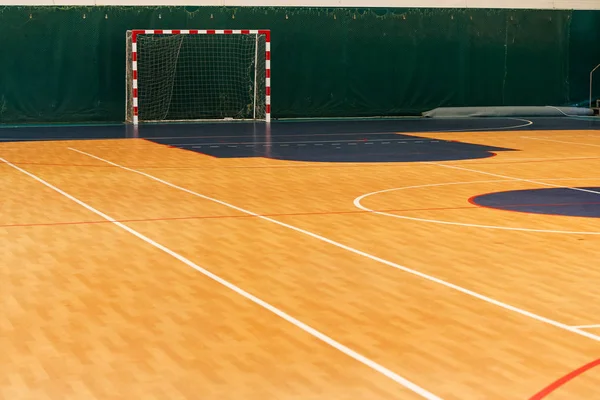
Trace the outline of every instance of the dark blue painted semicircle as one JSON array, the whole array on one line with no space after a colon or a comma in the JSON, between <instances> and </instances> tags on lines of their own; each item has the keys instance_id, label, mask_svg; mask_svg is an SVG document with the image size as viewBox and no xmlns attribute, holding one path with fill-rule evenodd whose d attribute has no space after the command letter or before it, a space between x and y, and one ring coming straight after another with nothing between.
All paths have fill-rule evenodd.
<instances>
[{"instance_id":1,"label":"dark blue painted semicircle","mask_svg":"<svg viewBox=\"0 0 600 400\"><path fill-rule=\"evenodd\" d=\"M600 218L600 187L581 187L582 190L575 190L572 188L555 188L533 189L489 193L472 197L469 201L473 204L484 207L508 211L537 214L584 217Z\"/></svg>"}]
</instances>

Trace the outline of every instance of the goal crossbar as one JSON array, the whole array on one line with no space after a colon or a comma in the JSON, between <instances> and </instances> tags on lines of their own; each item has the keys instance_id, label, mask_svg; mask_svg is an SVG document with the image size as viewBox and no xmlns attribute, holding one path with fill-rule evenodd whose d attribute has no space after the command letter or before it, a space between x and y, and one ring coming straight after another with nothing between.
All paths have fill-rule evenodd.
<instances>
[{"instance_id":1,"label":"goal crossbar","mask_svg":"<svg viewBox=\"0 0 600 400\"><path fill-rule=\"evenodd\" d=\"M128 47L128 70L132 72L127 76L127 121L137 125L140 121L140 84L146 84L139 81L139 70L140 48L139 43L142 35L159 35L163 37L167 35L236 35L255 36L256 42L253 52L255 65L253 73L254 77L254 91L252 95L254 106L251 116L244 119L263 119L269 123L271 119L271 69L270 65L271 57L271 37L270 30L260 29L158 29L147 30L136 29L127 31ZM256 114L256 101L264 102L264 109L260 118ZM259 54L258 37L264 37L264 53ZM257 99L258 93L257 83L259 79L263 86L261 93L262 99ZM264 65L264 71L259 72L265 76L257 76L259 73L257 65L259 61ZM204 118L187 118L183 119L169 119L169 121L194 120L200 120ZM164 119L157 119L164 122Z\"/></svg>"}]
</instances>

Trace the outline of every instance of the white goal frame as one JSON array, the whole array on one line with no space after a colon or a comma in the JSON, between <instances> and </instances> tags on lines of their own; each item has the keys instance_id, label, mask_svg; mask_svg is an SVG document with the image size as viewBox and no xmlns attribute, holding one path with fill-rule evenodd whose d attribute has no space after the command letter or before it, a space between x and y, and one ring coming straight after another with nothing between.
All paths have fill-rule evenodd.
<instances>
[{"instance_id":1,"label":"white goal frame","mask_svg":"<svg viewBox=\"0 0 600 400\"><path fill-rule=\"evenodd\" d=\"M271 37L270 30L260 29L220 29L184 29L174 30L168 29L161 29L143 30L138 29L127 31L131 33L131 42L130 46L131 52L131 65L132 77L131 82L126 82L132 86L127 88L128 92L128 96L131 96L131 106L127 100L127 107L131 107L131 110L126 110L126 114L131 112L133 125L139 125L138 98L138 78L137 55L137 37L140 35L241 35L254 35L258 38L259 35L265 35L265 52L264 56L265 64L265 122L271 122L271 69L270 65L271 55ZM256 59L261 56L257 52ZM255 76L255 86L257 81Z\"/></svg>"}]
</instances>

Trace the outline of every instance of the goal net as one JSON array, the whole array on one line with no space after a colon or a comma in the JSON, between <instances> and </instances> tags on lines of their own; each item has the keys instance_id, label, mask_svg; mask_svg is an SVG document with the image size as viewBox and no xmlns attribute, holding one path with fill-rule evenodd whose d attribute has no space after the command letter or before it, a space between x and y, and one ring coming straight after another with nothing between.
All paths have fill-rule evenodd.
<instances>
[{"instance_id":1,"label":"goal net","mask_svg":"<svg viewBox=\"0 0 600 400\"><path fill-rule=\"evenodd\" d=\"M129 30L127 34L127 102L126 119L129 123L237 119L270 121L270 32L266 30Z\"/></svg>"}]
</instances>

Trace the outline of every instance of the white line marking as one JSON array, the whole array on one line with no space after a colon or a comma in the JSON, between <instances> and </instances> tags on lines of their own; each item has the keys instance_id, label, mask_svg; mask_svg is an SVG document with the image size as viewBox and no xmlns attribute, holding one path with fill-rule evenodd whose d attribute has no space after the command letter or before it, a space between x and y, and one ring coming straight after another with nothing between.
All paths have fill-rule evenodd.
<instances>
[{"instance_id":1,"label":"white line marking","mask_svg":"<svg viewBox=\"0 0 600 400\"><path fill-rule=\"evenodd\" d=\"M264 216L255 213L217 199L212 198L174 184L156 177L147 173L126 167L88 153L72 148L68 148L71 150L125 170L142 175L171 187L201 198L214 202L241 212L295 231L306 235L348 251L380 263L446 287L505 309L556 327L596 341L600 341L600 336L576 329L564 324L547 318L499 301L454 284L381 258L332 240L314 233L280 221Z\"/></svg>"},{"instance_id":2,"label":"white line marking","mask_svg":"<svg viewBox=\"0 0 600 400\"><path fill-rule=\"evenodd\" d=\"M360 139L351 139L347 140L338 139L334 140L308 141L278 141L274 144L284 145L282 144L335 144L356 142L360 142ZM196 143L192 142L186 143L167 143L153 142L153 143L165 145L176 146L184 146L195 145L199 144L204 145L220 144L222 142L204 142ZM258 141L254 142L245 141L233 142L229 144L236 144L240 145L247 144L263 144L268 142ZM422 138L420 139L416 137L412 138L403 138L403 140L408 141L419 141L423 142ZM385 139L369 139L369 142L379 142L392 140L389 138ZM155 138L145 138L151 141L157 140ZM400 134L403 136L409 136L411 135L405 134ZM398 134L387 134L391 136L394 135L398 136Z\"/></svg>"},{"instance_id":3,"label":"white line marking","mask_svg":"<svg viewBox=\"0 0 600 400\"><path fill-rule=\"evenodd\" d=\"M67 198L151 245L164 252L245 298L276 315L309 334L350 357L376 371L424 398L431 400L442 400L428 391L362 355L338 342L326 335L266 302L191 261L185 257L175 252L109 216L31 173L11 163L0 157L1 161Z\"/></svg>"},{"instance_id":4,"label":"white line marking","mask_svg":"<svg viewBox=\"0 0 600 400\"><path fill-rule=\"evenodd\" d=\"M498 133L495 131L513 129L528 126L533 124L533 122L525 119L509 118L488 118L491 119L501 119L522 121L527 122L524 124L511 126L465 129L438 131L425 129L424 131L416 132L399 131L381 132L362 132L361 135L385 135L383 134L395 135L399 134L408 136L420 133L452 133L484 131L489 131L486 133ZM72 137L56 137L58 138L44 139L0 138L0 141L51 141L72 140ZM174 139L190 139L199 138L204 139L208 136L173 136L163 137L165 136L145 138L149 140ZM358 133L334 133L333 136L355 135ZM173 144L169 143L166 145L177 146L188 146L194 143ZM425 119L421 117L415 118L404 118L403 120L409 120L416 121ZM492 137L505 137L509 134L502 131L501 135L495 135ZM294 134L277 135L280 137L294 137ZM105 140L101 138L99 139L85 139L89 141L94 141ZM321 134L310 134L306 136L324 136ZM569 136L570 137L596 136L591 135ZM588 117L591 119L597 119L597 117ZM107 146L98 146L99 149ZM406 140L419 140L415 138ZM229 138L237 136L225 136ZM15 126L8 126L9 129ZM384 140L382 139L371 139L374 140ZM263 142L258 142L255 144L260 144ZM208 145L212 143L202 143ZM244 142L237 144L244 144Z\"/></svg>"},{"instance_id":5,"label":"white line marking","mask_svg":"<svg viewBox=\"0 0 600 400\"><path fill-rule=\"evenodd\" d=\"M565 138L569 139L574 138L600 138L600 130L595 131L591 130L585 131L589 134L572 134L572 132L576 132L578 131L567 130L562 131L554 131L551 137L543 136L535 136L535 138L540 139L553 139L557 137L560 138ZM532 131L530 132L520 132L522 133L526 133L529 135L521 137L527 137L531 138L530 134L533 135L537 132ZM548 132L542 131L538 133L543 134ZM511 132L512 136L514 136L514 132ZM509 135L504 135L503 138ZM595 135L594 132L598 132Z\"/></svg>"},{"instance_id":6,"label":"white line marking","mask_svg":"<svg viewBox=\"0 0 600 400\"><path fill-rule=\"evenodd\" d=\"M392 135L399 134L404 134L409 135L417 133L449 133L479 131L489 131L491 134L498 130L505 130L518 128L532 125L534 123L529 120L517 118L507 118L503 117L495 118L490 117L489 120L510 120L525 122L525 124L499 127L492 127L465 129L453 130L445 130L439 131L426 129L416 132L403 131L401 132L397 130L392 131L372 132L341 132L331 134L334 136L356 135L358 134L371 136L388 134ZM180 139L205 138L208 136L202 135L198 135L196 136L160 136L149 138L150 140L173 139ZM426 121L430 118L416 117L414 118L402 118L402 121ZM298 136L295 134L281 134L277 137L291 137ZM60 139L48 139L51 140L68 140L73 138L67 137ZM323 134L308 134L307 136L323 136ZM303 124L303 121L291 121L297 124ZM44 139L23 139L26 140L40 141ZM318 120L321 118L311 118L311 120ZM470 118L472 120L476 120L481 118ZM502 132L503 136L507 134L506 132ZM457 120L461 118L453 118ZM225 136L228 137L235 137L233 136Z\"/></svg>"},{"instance_id":7,"label":"white line marking","mask_svg":"<svg viewBox=\"0 0 600 400\"><path fill-rule=\"evenodd\" d=\"M593 325L588 325L572 326L572 328L581 329L598 328L600 328L600 324L597 324Z\"/></svg>"},{"instance_id":8,"label":"white line marking","mask_svg":"<svg viewBox=\"0 0 600 400\"><path fill-rule=\"evenodd\" d=\"M576 157L556 158L552 157L546 158L504 158L504 157L493 159L498 161L497 165L511 162L517 163L521 162L538 161L555 161L559 162L568 161L591 160L598 160L600 157L591 157ZM466 159L464 160L456 160L455 164L460 162L462 164L472 163L476 163L481 164L482 159ZM485 163L488 165L496 164L495 162L493 163Z\"/></svg>"},{"instance_id":9,"label":"white line marking","mask_svg":"<svg viewBox=\"0 0 600 400\"><path fill-rule=\"evenodd\" d=\"M497 174L492 173L468 168L460 167L454 165L444 164L432 162L424 162L423 164L435 165L441 167L454 169L477 173L494 177L516 181L526 182L542 186L569 189L575 191L591 193L600 195L600 191L579 188L559 185L526 179Z\"/></svg>"},{"instance_id":10,"label":"white line marking","mask_svg":"<svg viewBox=\"0 0 600 400\"><path fill-rule=\"evenodd\" d=\"M529 137L523 136L520 138L531 140L545 141L566 144L578 145L582 146L595 147L600 147L600 144L594 144L586 143L574 142L558 140L553 139L539 138Z\"/></svg>"},{"instance_id":11,"label":"white line marking","mask_svg":"<svg viewBox=\"0 0 600 400\"><path fill-rule=\"evenodd\" d=\"M501 179L497 180L471 181L442 183L419 185L386 189L364 194L354 199L353 204L358 208L364 211L379 215L401 219L430 223L468 227L502 230L531 232L538 233L565 234L586 235L600 235L599 231L576 231L554 230L548 230L528 228L499 226L457 222L406 216L397 214L374 210L366 207L361 202L366 198L378 194L387 192L432 187L486 183L505 182L514 182L514 179ZM543 180L587 180L582 178L549 178ZM588 180L598 181L600 178L592 178Z\"/></svg>"},{"instance_id":12,"label":"white line marking","mask_svg":"<svg viewBox=\"0 0 600 400\"><path fill-rule=\"evenodd\" d=\"M486 131L493 132L499 130L515 129L528 126L533 125L532 121L526 119L516 118L501 118L504 119L525 122L524 124L517 125L513 126L503 127L489 127L483 128L463 129L451 130L435 131L431 131L431 133L442 133L447 132L445 133L461 132L482 131ZM461 118L456 118L459 119Z\"/></svg>"}]
</instances>

